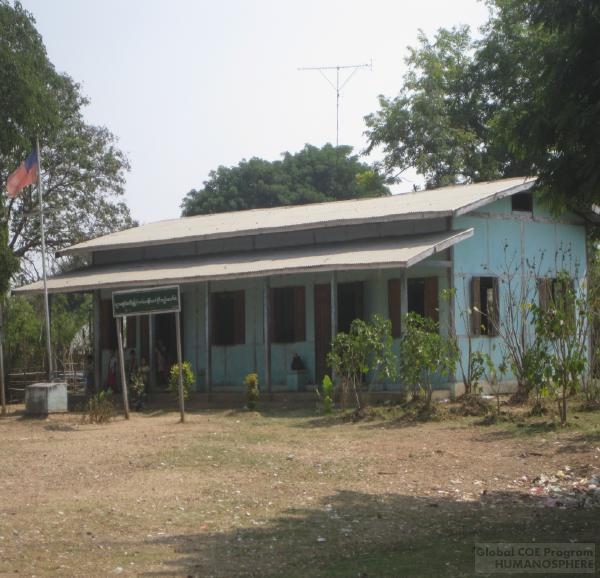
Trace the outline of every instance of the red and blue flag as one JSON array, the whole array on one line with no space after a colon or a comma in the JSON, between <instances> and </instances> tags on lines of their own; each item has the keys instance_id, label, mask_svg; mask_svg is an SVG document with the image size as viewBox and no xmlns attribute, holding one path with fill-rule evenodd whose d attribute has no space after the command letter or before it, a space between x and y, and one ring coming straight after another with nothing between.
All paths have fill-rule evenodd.
<instances>
[{"instance_id":1,"label":"red and blue flag","mask_svg":"<svg viewBox=\"0 0 600 578\"><path fill-rule=\"evenodd\" d=\"M38 159L37 152L35 151L29 154L24 162L8 177L7 184L7 193L10 198L15 198L25 186L35 183L38 176Z\"/></svg>"}]
</instances>

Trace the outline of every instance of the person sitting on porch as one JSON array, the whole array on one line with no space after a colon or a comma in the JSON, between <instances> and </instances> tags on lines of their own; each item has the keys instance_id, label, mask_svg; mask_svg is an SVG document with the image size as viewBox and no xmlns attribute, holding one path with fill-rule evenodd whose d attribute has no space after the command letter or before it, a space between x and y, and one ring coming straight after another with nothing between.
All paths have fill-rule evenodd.
<instances>
[{"instance_id":1,"label":"person sitting on porch","mask_svg":"<svg viewBox=\"0 0 600 578\"><path fill-rule=\"evenodd\" d=\"M294 353L291 365L291 369L295 371L300 371L305 369L305 366L303 361L300 356L296 353Z\"/></svg>"}]
</instances>

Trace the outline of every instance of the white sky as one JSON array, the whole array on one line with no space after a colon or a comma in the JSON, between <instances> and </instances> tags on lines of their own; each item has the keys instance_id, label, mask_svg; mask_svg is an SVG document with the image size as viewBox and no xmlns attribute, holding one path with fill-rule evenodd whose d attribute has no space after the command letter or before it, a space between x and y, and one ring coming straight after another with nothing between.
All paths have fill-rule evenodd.
<instances>
[{"instance_id":1,"label":"white sky","mask_svg":"<svg viewBox=\"0 0 600 578\"><path fill-rule=\"evenodd\" d=\"M399 92L408 46L414 46L419 28L431 37L438 28L468 23L474 31L487 19L487 7L477 0L219 0L22 0L22 6L33 14L53 65L82 85L82 93L92 100L84 115L89 123L104 125L119 138L119 147L127 154L132 168L127 178L126 201L134 218L143 223L180 216L180 201L190 189L200 189L210 170L232 165L255 156L274 161L284 151L297 152L307 143L319 146L336 140L336 92L318 71L298 71L299 67L333 66L372 63L374 68L358 70L341 92L339 143L353 146L356 153L366 147L364 116L378 109L378 95L393 96ZM335 85L335 71L328 74Z\"/></svg>"}]
</instances>

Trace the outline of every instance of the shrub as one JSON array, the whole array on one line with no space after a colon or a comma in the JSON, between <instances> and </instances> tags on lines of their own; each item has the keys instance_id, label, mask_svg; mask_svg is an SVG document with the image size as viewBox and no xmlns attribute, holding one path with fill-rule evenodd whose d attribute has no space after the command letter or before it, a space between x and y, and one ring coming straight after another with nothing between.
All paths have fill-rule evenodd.
<instances>
[{"instance_id":1,"label":"shrub","mask_svg":"<svg viewBox=\"0 0 600 578\"><path fill-rule=\"evenodd\" d=\"M191 368L190 362L186 361L181 364L183 380L183 391L184 399L188 399L190 387L195 383L195 376ZM170 368L168 384L169 390L173 395L178 396L179 394L179 364L175 363Z\"/></svg>"},{"instance_id":2,"label":"shrub","mask_svg":"<svg viewBox=\"0 0 600 578\"><path fill-rule=\"evenodd\" d=\"M250 373L245 376L244 380L244 384L246 387L246 404L247 408L251 410L255 409L257 403L259 398L259 382L257 373Z\"/></svg>"},{"instance_id":3,"label":"shrub","mask_svg":"<svg viewBox=\"0 0 600 578\"><path fill-rule=\"evenodd\" d=\"M418 399L425 393L425 408L430 406L432 395L432 381L435 375L444 376L450 375L454 370L458 354L457 346L453 339L440 335L438 323L415 313L408 313L404 318L404 325L405 329L400 342L400 375L404 383L412 389L413 399Z\"/></svg>"},{"instance_id":4,"label":"shrub","mask_svg":"<svg viewBox=\"0 0 600 578\"><path fill-rule=\"evenodd\" d=\"M82 422L95 423L97 424L109 422L114 415L115 409L112 397L112 392L109 390L102 390L96 395L91 397L88 401L86 410L82 417Z\"/></svg>"},{"instance_id":5,"label":"shrub","mask_svg":"<svg viewBox=\"0 0 600 578\"><path fill-rule=\"evenodd\" d=\"M389 378L394 377L396 360L392 350L391 321L374 314L370 323L357 319L353 320L348 333L341 332L336 335L332 342L332 349L326 358L341 382L341 401L344 408L353 397L357 411L361 408L360 388L365 376L371 372L372 379L380 377Z\"/></svg>"},{"instance_id":6,"label":"shrub","mask_svg":"<svg viewBox=\"0 0 600 578\"><path fill-rule=\"evenodd\" d=\"M315 391L322 405L324 412L329 414L332 410L333 402L333 392L334 386L333 382L327 373L323 378L321 389L319 392L319 388L315 388Z\"/></svg>"},{"instance_id":7,"label":"shrub","mask_svg":"<svg viewBox=\"0 0 600 578\"><path fill-rule=\"evenodd\" d=\"M146 392L146 380L143 372L140 367L138 370L133 373L129 387L130 396L131 398L131 403L135 409L139 411L142 407Z\"/></svg>"}]
</instances>

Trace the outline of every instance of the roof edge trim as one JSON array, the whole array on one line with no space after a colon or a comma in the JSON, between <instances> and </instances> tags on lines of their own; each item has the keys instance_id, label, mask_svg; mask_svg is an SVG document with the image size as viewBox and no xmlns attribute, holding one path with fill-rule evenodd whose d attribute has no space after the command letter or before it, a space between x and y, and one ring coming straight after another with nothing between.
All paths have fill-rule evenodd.
<instances>
[{"instance_id":1,"label":"roof edge trim","mask_svg":"<svg viewBox=\"0 0 600 578\"><path fill-rule=\"evenodd\" d=\"M453 212L453 216L460 216L477 209L490 203L521 192L525 192L531 190L535 184L536 180L532 178L531 180L527 180L523 183L500 191L484 199L481 199L459 208Z\"/></svg>"}]
</instances>

